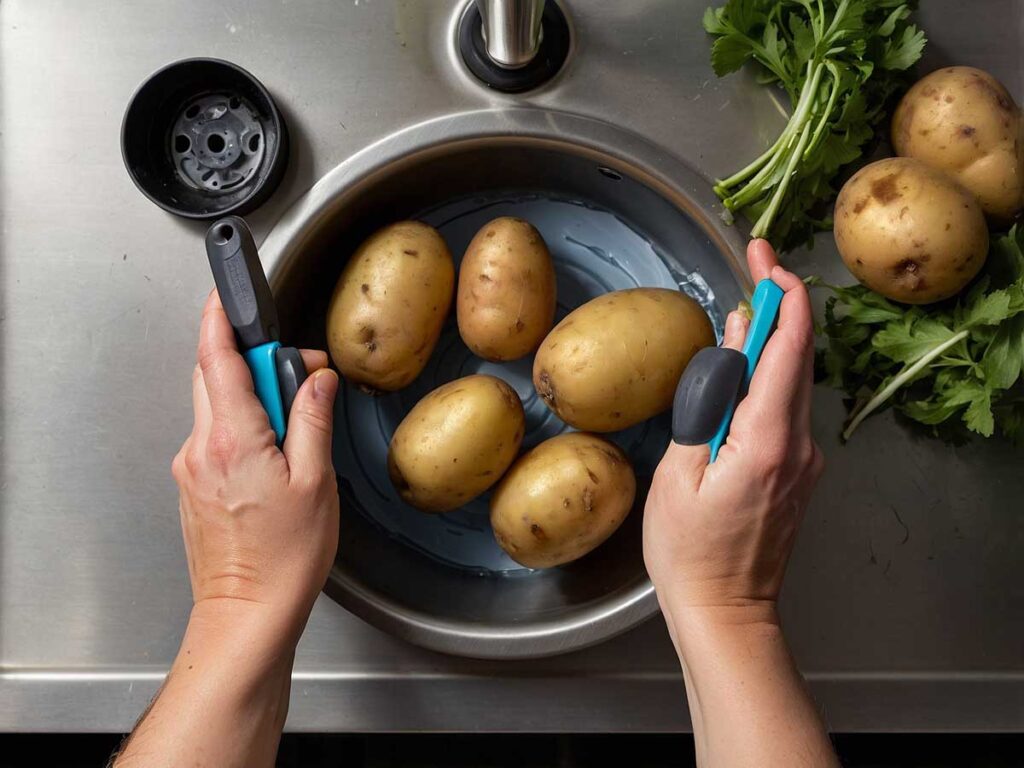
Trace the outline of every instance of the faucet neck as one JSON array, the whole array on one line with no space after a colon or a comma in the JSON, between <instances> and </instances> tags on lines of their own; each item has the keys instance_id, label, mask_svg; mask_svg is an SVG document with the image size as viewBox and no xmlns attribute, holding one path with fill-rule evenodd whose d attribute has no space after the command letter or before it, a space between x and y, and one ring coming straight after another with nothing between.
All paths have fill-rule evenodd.
<instances>
[{"instance_id":1,"label":"faucet neck","mask_svg":"<svg viewBox=\"0 0 1024 768\"><path fill-rule=\"evenodd\" d=\"M475 0L483 22L481 30L485 44L486 53L493 63L504 69L518 69L526 66L535 58L540 48L543 36L542 17L546 0Z\"/></svg>"}]
</instances>

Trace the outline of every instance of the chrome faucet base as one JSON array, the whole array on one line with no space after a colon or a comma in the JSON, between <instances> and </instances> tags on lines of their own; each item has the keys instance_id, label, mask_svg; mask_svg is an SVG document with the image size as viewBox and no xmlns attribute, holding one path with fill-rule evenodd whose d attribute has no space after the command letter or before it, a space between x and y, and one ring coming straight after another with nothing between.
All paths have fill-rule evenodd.
<instances>
[{"instance_id":1,"label":"chrome faucet base","mask_svg":"<svg viewBox=\"0 0 1024 768\"><path fill-rule=\"evenodd\" d=\"M459 25L458 43L464 62L471 73L488 87L507 93L519 93L538 87L552 78L564 65L569 52L570 36L568 22L562 10L556 2L489 3L479 0L468 5ZM509 29L495 22L495 6L534 6L542 10L536 20L530 20L529 12L521 16L520 40L527 40L525 27L536 28L535 54L528 56L529 46L535 43L524 42L522 46L509 46ZM504 63L496 60L491 54L496 49L504 59ZM490 24L485 26L485 13L491 13ZM514 56L509 50L520 51Z\"/></svg>"}]
</instances>

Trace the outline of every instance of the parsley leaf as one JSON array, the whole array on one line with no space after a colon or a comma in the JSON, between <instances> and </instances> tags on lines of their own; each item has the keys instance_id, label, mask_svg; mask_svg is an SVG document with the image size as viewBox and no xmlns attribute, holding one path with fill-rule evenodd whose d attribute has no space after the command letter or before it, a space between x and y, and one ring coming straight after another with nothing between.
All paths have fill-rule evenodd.
<instances>
[{"instance_id":1,"label":"parsley leaf","mask_svg":"<svg viewBox=\"0 0 1024 768\"><path fill-rule=\"evenodd\" d=\"M991 399L991 390L984 388L975 394L970 400L964 415L964 421L968 428L986 437L990 437L994 432L995 425Z\"/></svg>"},{"instance_id":2,"label":"parsley leaf","mask_svg":"<svg viewBox=\"0 0 1024 768\"><path fill-rule=\"evenodd\" d=\"M749 45L741 38L733 36L722 36L716 40L712 47L711 62L716 75L720 77L740 69L753 52Z\"/></svg>"},{"instance_id":3,"label":"parsley leaf","mask_svg":"<svg viewBox=\"0 0 1024 768\"><path fill-rule=\"evenodd\" d=\"M1000 326L985 353L981 366L987 382L995 389L1008 389L1019 379L1024 365L1024 314L1019 314Z\"/></svg>"},{"instance_id":4,"label":"parsley leaf","mask_svg":"<svg viewBox=\"0 0 1024 768\"><path fill-rule=\"evenodd\" d=\"M917 319L909 313L901 322L890 322L873 336L871 343L874 349L894 361L915 362L937 346L949 341L954 335L954 331L939 321L927 318Z\"/></svg>"},{"instance_id":5,"label":"parsley leaf","mask_svg":"<svg viewBox=\"0 0 1024 768\"><path fill-rule=\"evenodd\" d=\"M913 26L903 27L902 33L899 39L891 38L884 44L881 65L883 69L892 70L904 70L909 68L921 57L926 43L924 33Z\"/></svg>"}]
</instances>

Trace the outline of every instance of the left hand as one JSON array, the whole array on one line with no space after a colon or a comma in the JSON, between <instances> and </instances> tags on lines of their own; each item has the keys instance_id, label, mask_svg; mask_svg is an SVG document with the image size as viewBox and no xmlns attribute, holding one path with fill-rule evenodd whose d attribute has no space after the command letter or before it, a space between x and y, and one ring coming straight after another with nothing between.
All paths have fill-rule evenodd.
<instances>
[{"instance_id":1,"label":"left hand","mask_svg":"<svg viewBox=\"0 0 1024 768\"><path fill-rule=\"evenodd\" d=\"M283 449L278 449L266 414L255 393L250 371L238 350L233 331L215 290L204 308L193 380L194 427L173 462L172 471L180 489L180 513L194 601L193 616L218 617L230 612L258 612L271 630L296 642L315 599L324 584L338 547L339 503L331 453L333 406L339 383L323 352L305 350L301 353L309 375L294 399Z\"/></svg>"}]
</instances>

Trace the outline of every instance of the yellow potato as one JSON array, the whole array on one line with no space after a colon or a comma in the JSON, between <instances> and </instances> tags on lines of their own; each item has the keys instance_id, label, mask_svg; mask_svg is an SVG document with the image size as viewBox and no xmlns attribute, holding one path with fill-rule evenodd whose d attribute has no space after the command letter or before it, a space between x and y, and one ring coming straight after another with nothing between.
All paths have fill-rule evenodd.
<instances>
[{"instance_id":1,"label":"yellow potato","mask_svg":"<svg viewBox=\"0 0 1024 768\"><path fill-rule=\"evenodd\" d=\"M457 320L462 339L476 355L492 361L513 360L532 353L550 330L554 319L556 297L555 274L550 255L541 235L529 222L519 218L503 217L489 222L474 236L460 264L457 297Z\"/></svg>"},{"instance_id":2,"label":"yellow potato","mask_svg":"<svg viewBox=\"0 0 1024 768\"><path fill-rule=\"evenodd\" d=\"M582 557L606 540L619 526L632 508L636 490L636 480L628 458L617 446L597 436L584 433L567 433L547 440L520 458L512 467L493 493L491 504L491 524L498 544L517 562L531 568L553 567Z\"/></svg>"},{"instance_id":3,"label":"yellow potato","mask_svg":"<svg viewBox=\"0 0 1024 768\"><path fill-rule=\"evenodd\" d=\"M951 175L978 198L985 213L997 223L1006 223L1024 207L1024 125L1019 108L1003 85L988 73L971 67L947 67L926 76L909 89L895 111L892 124L892 143L898 155L912 157Z\"/></svg>"},{"instance_id":4,"label":"yellow potato","mask_svg":"<svg viewBox=\"0 0 1024 768\"><path fill-rule=\"evenodd\" d=\"M605 432L620 430L647 419L670 407L680 376L695 352L716 342L710 321L698 303L678 291L658 288L639 288L607 293L577 308L559 323L541 344L534 361L533 382L540 397L562 420L582 430Z\"/></svg>"},{"instance_id":5,"label":"yellow potato","mask_svg":"<svg viewBox=\"0 0 1024 768\"><path fill-rule=\"evenodd\" d=\"M444 240L432 227L416 221L403 221L382 228L365 240L348 261L337 283L330 303L327 320L327 339L332 360L347 379L369 390L394 391L405 387L421 372L436 344L451 304L454 285L454 263Z\"/></svg>"},{"instance_id":6,"label":"yellow potato","mask_svg":"<svg viewBox=\"0 0 1024 768\"><path fill-rule=\"evenodd\" d=\"M844 186L837 199L834 221L835 241L845 264L859 281L873 290L895 301L913 304L927 304L953 296L978 273L987 255L988 233L984 215L975 197L945 174L911 158L888 158L863 167Z\"/></svg>"},{"instance_id":7,"label":"yellow potato","mask_svg":"<svg viewBox=\"0 0 1024 768\"><path fill-rule=\"evenodd\" d=\"M389 447L388 468L392 482L406 503L428 512L445 512L459 507L485 491L499 479L515 458L525 431L525 419L522 404L514 389L502 380L489 375L472 375L445 384L426 395L406 416L395 431Z\"/></svg>"}]
</instances>

